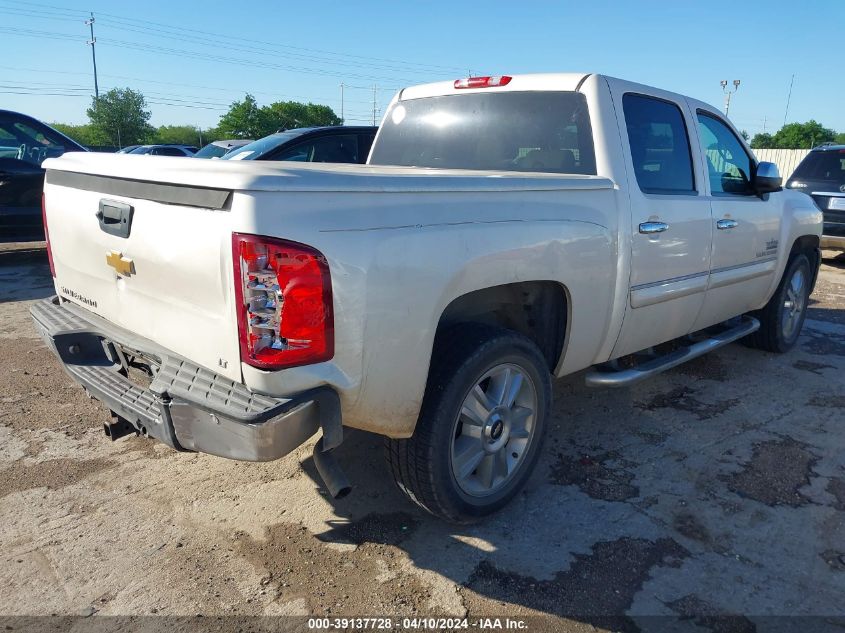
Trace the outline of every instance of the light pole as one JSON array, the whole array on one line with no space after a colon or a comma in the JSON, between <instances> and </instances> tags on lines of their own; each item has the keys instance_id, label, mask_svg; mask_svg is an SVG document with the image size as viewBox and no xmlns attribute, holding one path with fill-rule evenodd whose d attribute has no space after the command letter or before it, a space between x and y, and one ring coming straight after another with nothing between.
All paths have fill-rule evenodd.
<instances>
[{"instance_id":1,"label":"light pole","mask_svg":"<svg viewBox=\"0 0 845 633\"><path fill-rule=\"evenodd\" d=\"M733 80L733 90L728 89L728 81L723 79L720 83L724 93L725 93L725 116L728 116L731 98L731 95L737 91L740 85L741 81L739 80Z\"/></svg>"}]
</instances>

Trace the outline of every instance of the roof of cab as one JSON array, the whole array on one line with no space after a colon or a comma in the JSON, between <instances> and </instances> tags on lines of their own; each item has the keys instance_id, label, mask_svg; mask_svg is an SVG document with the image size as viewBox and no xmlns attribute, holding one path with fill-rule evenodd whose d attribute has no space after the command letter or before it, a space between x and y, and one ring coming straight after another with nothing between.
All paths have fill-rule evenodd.
<instances>
[{"instance_id":1,"label":"roof of cab","mask_svg":"<svg viewBox=\"0 0 845 633\"><path fill-rule=\"evenodd\" d=\"M591 73L545 73L510 75L513 79L505 86L498 86L496 90L505 91L550 90L574 91ZM408 100L456 93L455 80L451 80L413 86L401 90L398 96L398 100ZM490 90L485 88L460 89L460 93L467 93Z\"/></svg>"}]
</instances>

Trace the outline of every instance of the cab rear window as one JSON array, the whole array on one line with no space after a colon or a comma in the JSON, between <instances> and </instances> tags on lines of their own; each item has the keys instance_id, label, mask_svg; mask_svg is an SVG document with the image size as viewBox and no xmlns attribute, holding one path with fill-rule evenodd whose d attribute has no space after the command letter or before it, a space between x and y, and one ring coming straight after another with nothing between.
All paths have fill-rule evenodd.
<instances>
[{"instance_id":1,"label":"cab rear window","mask_svg":"<svg viewBox=\"0 0 845 633\"><path fill-rule=\"evenodd\" d=\"M369 159L369 164L480 170L596 174L594 147L588 110L584 96L574 92L491 92L441 96L395 102L385 118Z\"/></svg>"},{"instance_id":2,"label":"cab rear window","mask_svg":"<svg viewBox=\"0 0 845 633\"><path fill-rule=\"evenodd\" d=\"M796 169L791 178L811 180L826 181L840 185L845 184L845 149L841 150L823 151L810 152Z\"/></svg>"}]
</instances>

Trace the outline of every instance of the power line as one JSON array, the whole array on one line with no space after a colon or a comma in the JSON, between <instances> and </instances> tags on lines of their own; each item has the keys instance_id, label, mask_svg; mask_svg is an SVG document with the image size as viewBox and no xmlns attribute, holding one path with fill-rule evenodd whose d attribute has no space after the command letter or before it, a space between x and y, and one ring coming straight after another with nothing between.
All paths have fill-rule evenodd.
<instances>
[{"instance_id":1,"label":"power line","mask_svg":"<svg viewBox=\"0 0 845 633\"><path fill-rule=\"evenodd\" d=\"M120 79L140 83L145 83L169 86L177 86L187 88L196 88L221 92L266 95L276 98L334 101L334 98L316 95L296 95L267 91L257 91L250 89L200 85L181 82L172 82L122 75L100 73L100 76L115 79ZM68 75L83 75L88 76L89 72L84 72L34 68L27 68L15 66L6 66L0 65L0 69L37 73ZM345 97L346 103L370 104L370 99L351 99ZM371 90L371 86L361 87L344 84L345 88L350 88ZM46 82L35 82L26 79L26 83L35 84ZM84 87L79 84L75 84L74 87ZM57 84L44 84L48 86Z\"/></svg>"},{"instance_id":2,"label":"power line","mask_svg":"<svg viewBox=\"0 0 845 633\"><path fill-rule=\"evenodd\" d=\"M217 50L228 50L245 53L276 57L287 58L302 62L330 65L334 67L342 67L361 68L361 61L350 60L346 58L338 58L334 59L307 54L278 50L271 48L241 44L203 37L195 37L188 41L182 41L191 45L211 47ZM141 34L147 36L161 38L172 41L174 37L180 36L184 39L184 34L145 27L121 24L107 18L100 20L104 27ZM368 63L367 67L375 70L398 73L420 72L421 69L411 68L380 63ZM429 74L432 70L424 69Z\"/></svg>"},{"instance_id":3,"label":"power line","mask_svg":"<svg viewBox=\"0 0 845 633\"><path fill-rule=\"evenodd\" d=\"M36 30L34 29L23 29L15 27L9 27L1 26L0 31L13 35L17 35L53 39L59 39L79 41L80 37L75 35Z\"/></svg>"},{"instance_id":4,"label":"power line","mask_svg":"<svg viewBox=\"0 0 845 633\"><path fill-rule=\"evenodd\" d=\"M787 122L788 112L794 83L795 75L793 72L791 79L789 87L788 95L785 108L784 121L783 125L786 126Z\"/></svg>"},{"instance_id":5,"label":"power line","mask_svg":"<svg viewBox=\"0 0 845 633\"><path fill-rule=\"evenodd\" d=\"M60 12L66 14L72 14L78 17L79 15L86 16L87 11L76 9L70 9L66 7L61 7L47 4L32 2L18 2L14 0L3 0L3 4L24 5L27 9L32 6L51 9L50 13Z\"/></svg>"},{"instance_id":6,"label":"power line","mask_svg":"<svg viewBox=\"0 0 845 633\"><path fill-rule=\"evenodd\" d=\"M164 47L129 41L101 38L97 41L102 44L112 45L121 48L174 56L182 58L187 57L204 61L219 62L252 68L256 67L315 75L338 77L342 78L349 77L366 80L380 80L395 82L397 78L329 71L317 68L289 66L262 61L253 61L241 58L233 58L194 51ZM0 31L14 36L34 37L44 39L79 40L76 36L62 33L10 27L0 27Z\"/></svg>"},{"instance_id":7,"label":"power line","mask_svg":"<svg viewBox=\"0 0 845 633\"><path fill-rule=\"evenodd\" d=\"M4 7L0 6L0 13L16 16L50 20L65 22L73 22L77 21L77 18L58 14L51 14L44 12L31 11L23 9Z\"/></svg>"},{"instance_id":8,"label":"power line","mask_svg":"<svg viewBox=\"0 0 845 633\"><path fill-rule=\"evenodd\" d=\"M362 64L314 55L342 56L377 61L373 68L395 73L447 67L358 55L346 55L332 51L284 45L256 40L256 44L262 44L277 50L251 46L233 46L225 41L208 39L230 37L196 29L177 28L161 23L109 14L98 14L97 22L109 28L133 32L149 36L171 38L180 34L184 43L184 31L200 34L188 43L249 53L291 58L318 65L347 66L361 68ZM93 30L94 17L92 12L85 21L91 36L87 43L92 46L92 59L95 99L99 99L99 77L96 66L95 42L114 47L159 54L192 58L197 60L328 76L368 80L376 79L394 83L396 79L360 73L340 72L306 66L290 66L263 60L257 61L193 50L160 46L135 41L95 37ZM23 3L6 0L0 0L0 13L49 20L74 22L85 16L85 12L41 3ZM194 96L148 92L148 103L208 109L225 109L231 105L202 99ZM50 96L84 97L88 89L62 84L53 84L51 89L32 90L30 86L2 86L5 90L2 94L26 94ZM14 36L70 41L81 41L76 34L18 27L2 26L0 32ZM226 88L104 74L104 76L154 84L180 86L231 93L233 88ZM0 66L9 70L43 72L64 75L88 73ZM285 95L273 92L262 92L267 95L311 100L316 97ZM344 87L353 90L370 90L371 86L344 83ZM370 103L364 99L349 99L343 94L341 108L347 103ZM373 121L378 114L377 91L373 88ZM27 80L28 84L52 85L45 82L34 82ZM355 112L348 117L354 121L359 118ZM361 115L359 120L366 120L368 116ZM335 101L321 97L323 101ZM100 15L110 16L103 20Z\"/></svg>"},{"instance_id":9,"label":"power line","mask_svg":"<svg viewBox=\"0 0 845 633\"><path fill-rule=\"evenodd\" d=\"M407 71L417 72L424 69L428 72L463 71L460 66L448 66L371 56L282 44L266 41L252 39L253 43L271 47L278 50L295 51L301 51L310 55L316 54L336 57L342 60L351 58L373 62L377 62L381 65L387 64L397 67L405 66ZM210 44L218 47L225 46L232 47L228 43L231 39L231 34L223 34L180 26L176 27L164 23L118 15L105 12L98 12L101 17L124 27L134 27L154 32L165 33L172 37L184 38L186 32L197 34L211 40ZM39 11L30 7L41 7L49 9L57 9L65 13L72 13L78 15L80 12L46 4L30 2L17 2L13 0L3 0L3 4L23 5L25 9L15 9L33 12ZM324 59L327 62L337 64L339 60ZM52 11L44 13L56 14ZM292 52L288 55L297 54Z\"/></svg>"},{"instance_id":10,"label":"power line","mask_svg":"<svg viewBox=\"0 0 845 633\"><path fill-rule=\"evenodd\" d=\"M44 82L38 82L27 80L16 82L12 81L0 82L0 89L19 91L18 94L30 94L34 96L45 95L57 95L77 97L87 97L91 94L89 87L79 84ZM211 106L207 109L228 110L232 102L208 100L203 97L178 93L165 93L153 91L145 91L144 96L148 103L161 103L165 100L171 105L177 106L196 105ZM370 121L372 116L372 112L355 112L350 114L348 118ZM110 90L119 86L107 86L103 89ZM370 104L369 100L359 102Z\"/></svg>"},{"instance_id":11,"label":"power line","mask_svg":"<svg viewBox=\"0 0 845 633\"><path fill-rule=\"evenodd\" d=\"M375 61L397 65L402 65L411 67L453 71L460 67L454 67L378 57L352 54L345 52L341 52L297 46L286 45L260 40L251 40L255 43L281 49L295 50L339 57ZM176 32L175 34L184 35L185 31L211 37L217 42L229 40L230 35L182 27L177 28L162 23L106 13L102 13L102 15L126 22L132 23L149 24Z\"/></svg>"},{"instance_id":12,"label":"power line","mask_svg":"<svg viewBox=\"0 0 845 633\"><path fill-rule=\"evenodd\" d=\"M255 61L247 59L230 57L176 48L164 47L124 40L101 38L100 41L120 48L176 56L181 58L188 57L202 61L219 62L252 68L256 67L314 75L318 75L344 78L348 77L365 80L378 80L395 82L396 78L372 75L325 70L318 68L285 65L266 61Z\"/></svg>"}]
</instances>

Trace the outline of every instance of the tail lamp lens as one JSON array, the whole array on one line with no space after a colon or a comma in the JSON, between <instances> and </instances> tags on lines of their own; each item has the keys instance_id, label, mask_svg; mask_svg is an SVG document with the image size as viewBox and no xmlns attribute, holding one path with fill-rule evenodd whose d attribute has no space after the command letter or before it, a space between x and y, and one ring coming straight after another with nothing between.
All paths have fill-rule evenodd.
<instances>
[{"instance_id":1,"label":"tail lamp lens","mask_svg":"<svg viewBox=\"0 0 845 633\"><path fill-rule=\"evenodd\" d=\"M56 277L55 269L49 237L46 213L45 195L42 192L42 221L46 244L46 248L50 271L53 278Z\"/></svg>"},{"instance_id":2,"label":"tail lamp lens","mask_svg":"<svg viewBox=\"0 0 845 633\"><path fill-rule=\"evenodd\" d=\"M331 283L328 262L320 252L303 244L267 237L234 233L232 242L241 357L242 361L258 368L275 370L331 360L334 353L334 332Z\"/></svg>"},{"instance_id":3,"label":"tail lamp lens","mask_svg":"<svg viewBox=\"0 0 845 633\"><path fill-rule=\"evenodd\" d=\"M454 81L454 88L459 89L498 87L508 85L512 79L512 76L492 76L472 77L460 79Z\"/></svg>"}]
</instances>

